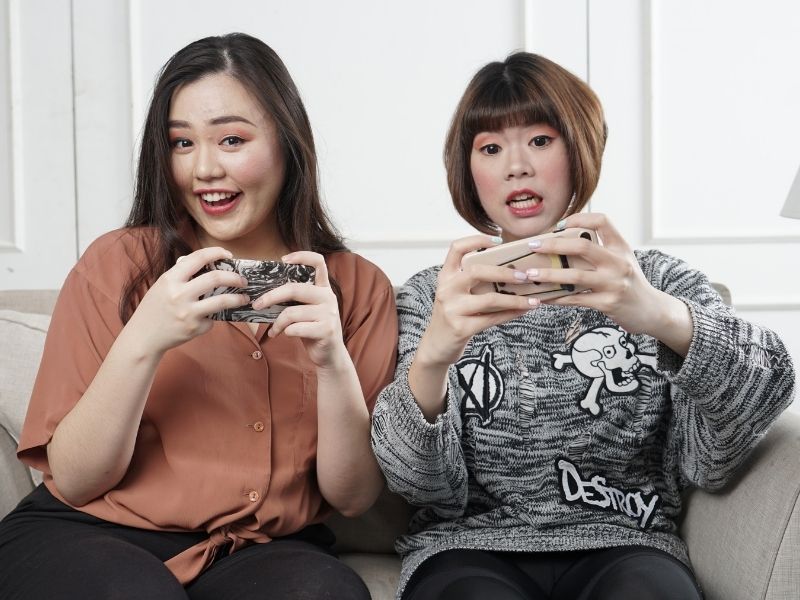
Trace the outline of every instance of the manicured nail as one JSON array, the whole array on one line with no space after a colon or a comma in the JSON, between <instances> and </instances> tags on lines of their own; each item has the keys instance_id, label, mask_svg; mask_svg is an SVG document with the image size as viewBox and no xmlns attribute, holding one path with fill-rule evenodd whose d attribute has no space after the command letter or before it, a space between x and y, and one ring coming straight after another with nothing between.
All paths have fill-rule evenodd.
<instances>
[{"instance_id":1,"label":"manicured nail","mask_svg":"<svg viewBox=\"0 0 800 600\"><path fill-rule=\"evenodd\" d=\"M527 275L525 272L519 271L514 271L513 275L515 279L523 281L523 280L527 279Z\"/></svg>"},{"instance_id":2,"label":"manicured nail","mask_svg":"<svg viewBox=\"0 0 800 600\"><path fill-rule=\"evenodd\" d=\"M530 269L526 271L526 274L527 278L531 278L531 279L535 278L539 276L539 270L537 269Z\"/></svg>"},{"instance_id":3,"label":"manicured nail","mask_svg":"<svg viewBox=\"0 0 800 600\"><path fill-rule=\"evenodd\" d=\"M528 302L529 306L534 307L535 307L539 306L540 302L541 301L537 298L528 298Z\"/></svg>"},{"instance_id":4,"label":"manicured nail","mask_svg":"<svg viewBox=\"0 0 800 600\"><path fill-rule=\"evenodd\" d=\"M248 281L246 277L242 276L241 279L241 287L247 287L248 283Z\"/></svg>"},{"instance_id":5,"label":"manicured nail","mask_svg":"<svg viewBox=\"0 0 800 600\"><path fill-rule=\"evenodd\" d=\"M496 244L499 244L503 242L503 241L502 237L498 236L492 236L491 239L492 242Z\"/></svg>"},{"instance_id":6,"label":"manicured nail","mask_svg":"<svg viewBox=\"0 0 800 600\"><path fill-rule=\"evenodd\" d=\"M533 240L528 242L528 244L529 248L534 249L541 247L541 241L537 240Z\"/></svg>"},{"instance_id":7,"label":"manicured nail","mask_svg":"<svg viewBox=\"0 0 800 600\"><path fill-rule=\"evenodd\" d=\"M561 219L563 220L558 221L555 227L556 230L561 230L565 228L566 224L566 219Z\"/></svg>"}]
</instances>

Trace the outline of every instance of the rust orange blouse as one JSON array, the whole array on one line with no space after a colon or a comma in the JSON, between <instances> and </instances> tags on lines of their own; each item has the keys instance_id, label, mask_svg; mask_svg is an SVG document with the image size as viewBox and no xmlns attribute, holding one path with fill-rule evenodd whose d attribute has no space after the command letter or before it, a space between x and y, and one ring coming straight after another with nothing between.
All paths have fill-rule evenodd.
<instances>
[{"instance_id":1,"label":"rust orange blouse","mask_svg":"<svg viewBox=\"0 0 800 600\"><path fill-rule=\"evenodd\" d=\"M167 352L160 364L143 414L133 456L127 474L115 488L79 509L111 522L148 529L208 531L210 538L168 561L167 565L184 584L192 580L210 563L220 546L231 540L235 549L249 542L265 542L323 520L331 510L318 489L315 472L317 441L316 372L299 339L282 336L270 340L262 324L255 337L245 323L215 322L211 331ZM156 245L153 229L122 229L106 234L92 244L67 277L56 304L18 450L20 460L44 472L45 486L63 501L51 478L45 450L57 425L83 395L123 326L117 308L130 273ZM326 256L329 272L341 287L343 337L359 376L370 412L379 391L392 379L396 353L397 325L393 291L389 280L376 266L355 254L343 251Z\"/></svg>"}]
</instances>

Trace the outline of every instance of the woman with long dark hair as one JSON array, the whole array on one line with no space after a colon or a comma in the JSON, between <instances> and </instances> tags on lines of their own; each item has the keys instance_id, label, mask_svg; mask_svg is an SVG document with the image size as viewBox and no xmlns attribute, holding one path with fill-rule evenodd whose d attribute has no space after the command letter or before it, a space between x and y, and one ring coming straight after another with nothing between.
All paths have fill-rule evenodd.
<instances>
[{"instance_id":1,"label":"woman with long dark hair","mask_svg":"<svg viewBox=\"0 0 800 600\"><path fill-rule=\"evenodd\" d=\"M378 391L391 377L395 357L396 320L392 287L380 269L346 249L320 203L313 136L299 93L279 57L262 41L240 33L198 40L176 53L160 72L144 127L134 202L126 227L96 239L69 274L57 302L18 450L20 460L44 472L44 482L0 524L0 595L4 598L369 598L364 582L330 552L332 534L321 522L333 509L352 516L370 507L384 483L369 447L369 417ZM313 285L290 281L254 299L242 293L248 282L236 270L207 268L218 260L277 261L314 268ZM253 312L272 306L286 306L272 322L224 322L208 318L250 304Z\"/></svg>"}]
</instances>

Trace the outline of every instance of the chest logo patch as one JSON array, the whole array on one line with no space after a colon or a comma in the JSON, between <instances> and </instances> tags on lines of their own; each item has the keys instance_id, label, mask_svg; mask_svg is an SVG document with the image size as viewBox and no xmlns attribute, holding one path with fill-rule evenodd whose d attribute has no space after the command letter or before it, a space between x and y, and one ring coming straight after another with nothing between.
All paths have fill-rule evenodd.
<instances>
[{"instance_id":1,"label":"chest logo patch","mask_svg":"<svg viewBox=\"0 0 800 600\"><path fill-rule=\"evenodd\" d=\"M589 388L584 396L579 402L579 407L597 418L604 409L598 400L600 392L604 389L613 394L629 394L638 389L641 383L636 374L643 365L656 370L656 355L637 353L636 345L629 338L626 332L618 328L605 326L595 328L579 336L573 343L569 354L552 353L553 365L556 370L561 371L568 365L572 365L579 373L591 381Z\"/></svg>"},{"instance_id":2,"label":"chest logo patch","mask_svg":"<svg viewBox=\"0 0 800 600\"><path fill-rule=\"evenodd\" d=\"M487 425L491 423L493 414L500 404L504 394L504 383L501 373L494 363L493 351L487 344L478 355L464 357L456 363L459 384L463 392L461 404L461 409L465 419L470 416L478 417L482 425Z\"/></svg>"}]
</instances>

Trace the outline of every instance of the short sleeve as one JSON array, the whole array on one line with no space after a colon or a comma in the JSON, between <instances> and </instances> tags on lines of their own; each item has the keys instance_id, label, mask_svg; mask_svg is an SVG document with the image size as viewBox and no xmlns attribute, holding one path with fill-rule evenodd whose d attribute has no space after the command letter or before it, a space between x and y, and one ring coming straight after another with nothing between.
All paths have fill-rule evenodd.
<instances>
[{"instance_id":1,"label":"short sleeve","mask_svg":"<svg viewBox=\"0 0 800 600\"><path fill-rule=\"evenodd\" d=\"M59 294L48 330L42 357L24 423L17 452L21 461L49 475L46 447L59 423L81 398L91 383L123 325L118 313L121 286L130 270L125 256L115 254L112 249L117 238L109 239L109 233L91 246L69 274Z\"/></svg>"},{"instance_id":2,"label":"short sleeve","mask_svg":"<svg viewBox=\"0 0 800 600\"><path fill-rule=\"evenodd\" d=\"M371 414L379 393L393 378L396 360L398 331L396 307L393 288L384 273L376 266L355 254L349 253L338 262L347 262L349 268L343 269L341 264L333 274L342 289L343 303L343 338L359 377L365 400Z\"/></svg>"}]
</instances>

